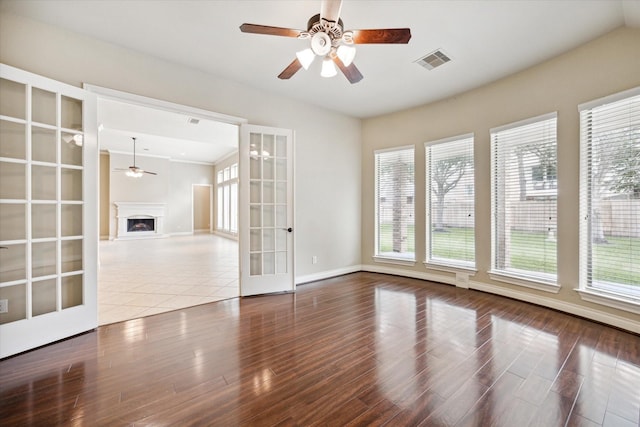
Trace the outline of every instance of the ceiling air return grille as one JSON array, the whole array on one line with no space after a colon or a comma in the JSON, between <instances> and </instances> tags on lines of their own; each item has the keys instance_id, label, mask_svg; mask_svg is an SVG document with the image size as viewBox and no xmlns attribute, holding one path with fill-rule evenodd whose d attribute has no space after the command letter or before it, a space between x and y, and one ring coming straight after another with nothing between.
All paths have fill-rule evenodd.
<instances>
[{"instance_id":1,"label":"ceiling air return grille","mask_svg":"<svg viewBox=\"0 0 640 427\"><path fill-rule=\"evenodd\" d=\"M451 58L445 54L442 50L438 49L415 61L416 63L429 70L432 70L452 60Z\"/></svg>"}]
</instances>

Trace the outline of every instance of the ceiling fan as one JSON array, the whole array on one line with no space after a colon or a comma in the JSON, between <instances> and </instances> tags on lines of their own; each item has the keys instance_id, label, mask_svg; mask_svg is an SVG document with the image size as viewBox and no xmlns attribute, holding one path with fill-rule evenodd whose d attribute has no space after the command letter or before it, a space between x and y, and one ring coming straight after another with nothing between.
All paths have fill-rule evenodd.
<instances>
[{"instance_id":1,"label":"ceiling fan","mask_svg":"<svg viewBox=\"0 0 640 427\"><path fill-rule=\"evenodd\" d=\"M128 168L117 168L113 171L126 171L125 174L130 177L138 178L143 176L143 174L157 175L157 173L144 170L136 166L136 159L135 161L136 153L136 138L132 136L133 142L133 166L129 166Z\"/></svg>"},{"instance_id":2,"label":"ceiling fan","mask_svg":"<svg viewBox=\"0 0 640 427\"><path fill-rule=\"evenodd\" d=\"M321 76L326 77L331 77L337 74L336 65L352 84L361 81L363 76L352 61L355 55L355 49L354 44L407 44L412 36L409 28L379 29L345 30L340 15L342 0L322 0L321 7L321 13L313 16L308 20L307 29L301 30L245 23L240 26L241 32L289 37L295 37L301 39L310 39L310 48L296 53L296 58L277 77L281 79L289 79L301 68L308 69L316 56L323 58Z\"/></svg>"}]
</instances>

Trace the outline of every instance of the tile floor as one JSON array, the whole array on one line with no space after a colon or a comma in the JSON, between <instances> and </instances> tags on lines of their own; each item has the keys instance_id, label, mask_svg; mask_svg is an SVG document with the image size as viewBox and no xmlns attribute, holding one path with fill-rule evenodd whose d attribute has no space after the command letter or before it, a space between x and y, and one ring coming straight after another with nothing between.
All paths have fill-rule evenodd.
<instances>
[{"instance_id":1,"label":"tile floor","mask_svg":"<svg viewBox=\"0 0 640 427\"><path fill-rule=\"evenodd\" d=\"M99 251L98 317L100 325L107 324L235 297L239 295L238 242L211 234L197 234L192 236L183 236L158 239L107 241L100 241Z\"/></svg>"}]
</instances>

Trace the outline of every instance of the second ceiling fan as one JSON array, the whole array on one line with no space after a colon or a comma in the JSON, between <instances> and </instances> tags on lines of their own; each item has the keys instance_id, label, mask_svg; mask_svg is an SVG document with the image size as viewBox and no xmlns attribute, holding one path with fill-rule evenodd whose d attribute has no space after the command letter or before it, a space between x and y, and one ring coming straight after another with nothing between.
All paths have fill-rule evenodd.
<instances>
[{"instance_id":1,"label":"second ceiling fan","mask_svg":"<svg viewBox=\"0 0 640 427\"><path fill-rule=\"evenodd\" d=\"M355 55L355 49L354 44L407 44L411 37L410 28L345 30L340 15L342 0L321 0L321 13L315 15L309 19L306 30L301 30L245 23L240 26L241 32L310 39L310 48L296 53L296 58L277 77L281 79L289 79L302 68L308 69L316 56L323 58L321 75L325 77L331 77L337 73L334 66L337 66L352 84L361 81L363 76L352 61Z\"/></svg>"},{"instance_id":2,"label":"second ceiling fan","mask_svg":"<svg viewBox=\"0 0 640 427\"><path fill-rule=\"evenodd\" d=\"M133 165L126 168L117 168L113 171L124 171L127 176L134 178L139 178L146 174L153 175L157 175L157 173L144 170L136 165L136 137L132 137L133 143Z\"/></svg>"}]
</instances>

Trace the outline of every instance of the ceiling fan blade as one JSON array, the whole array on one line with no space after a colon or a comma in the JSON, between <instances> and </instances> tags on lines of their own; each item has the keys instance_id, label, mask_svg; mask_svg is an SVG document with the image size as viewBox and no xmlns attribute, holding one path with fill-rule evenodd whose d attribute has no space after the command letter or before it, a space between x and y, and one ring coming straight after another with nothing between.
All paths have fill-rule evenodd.
<instances>
[{"instance_id":1,"label":"ceiling fan blade","mask_svg":"<svg viewBox=\"0 0 640 427\"><path fill-rule=\"evenodd\" d=\"M338 22L340 15L341 10L342 0L323 0L321 4L321 11L320 15L321 19L333 22Z\"/></svg>"},{"instance_id":2,"label":"ceiling fan blade","mask_svg":"<svg viewBox=\"0 0 640 427\"><path fill-rule=\"evenodd\" d=\"M116 171L127 171L130 169L128 168L115 168L113 169L114 173Z\"/></svg>"},{"instance_id":3,"label":"ceiling fan blade","mask_svg":"<svg viewBox=\"0 0 640 427\"><path fill-rule=\"evenodd\" d=\"M409 28L399 28L395 29L375 29L353 30L353 42L356 44L383 44L387 43L406 44L408 43L411 37L411 33Z\"/></svg>"},{"instance_id":4,"label":"ceiling fan blade","mask_svg":"<svg viewBox=\"0 0 640 427\"><path fill-rule=\"evenodd\" d=\"M287 79L291 78L294 74L302 68L302 64L300 62L296 57L278 76L278 78L283 79Z\"/></svg>"},{"instance_id":5,"label":"ceiling fan blade","mask_svg":"<svg viewBox=\"0 0 640 427\"><path fill-rule=\"evenodd\" d=\"M260 25L255 24L243 23L240 27L240 31L247 33L259 34L280 36L289 37L299 37L302 31L288 28Z\"/></svg>"},{"instance_id":6,"label":"ceiling fan blade","mask_svg":"<svg viewBox=\"0 0 640 427\"><path fill-rule=\"evenodd\" d=\"M142 172L146 174L157 175L157 173L148 171L140 170L138 171L141 172Z\"/></svg>"},{"instance_id":7,"label":"ceiling fan blade","mask_svg":"<svg viewBox=\"0 0 640 427\"><path fill-rule=\"evenodd\" d=\"M341 61L339 57L336 56L332 59L337 66L342 72L349 81L352 84L356 83L363 79L363 76L353 62L349 66L345 66L343 62Z\"/></svg>"}]
</instances>

